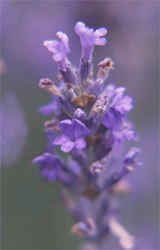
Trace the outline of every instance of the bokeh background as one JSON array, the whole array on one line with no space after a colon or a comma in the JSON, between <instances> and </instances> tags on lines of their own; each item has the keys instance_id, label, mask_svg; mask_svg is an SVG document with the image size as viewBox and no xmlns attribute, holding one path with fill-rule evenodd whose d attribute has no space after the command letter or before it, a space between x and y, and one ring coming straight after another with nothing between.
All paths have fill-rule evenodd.
<instances>
[{"instance_id":1,"label":"bokeh background","mask_svg":"<svg viewBox=\"0 0 160 250\"><path fill-rule=\"evenodd\" d=\"M134 97L135 108L131 115L133 121L140 136L140 144L142 151L144 166L129 177L133 185L133 194L127 197L122 197L120 203L120 220L136 237L142 248L148 250L159 249L158 196L158 167L159 161L158 152L158 57L159 29L158 25L159 1L52 1L8 1L1 1L1 13L2 17L1 30L1 98L1 187L2 192L1 207L1 221L2 249L75 249L80 244L80 240L71 234L69 230L73 222L64 207L59 193L57 185L49 185L37 174L36 167L31 165L31 159L36 155L44 151L46 143L46 139L43 132L43 123L45 118L41 116L38 110L40 106L48 102L51 97L37 87L38 79L47 77L57 81L57 68L50 55L42 46L43 40L55 38L56 31L60 30L66 32L70 38L70 47L72 52L69 56L74 64L78 66L80 54L80 44L78 38L74 32L74 24L80 20L85 22L88 26L96 28L104 26L108 28L108 41L107 46L95 49L94 60L95 65L106 56L111 57L115 63L114 68L109 77L108 82L127 87L127 93ZM114 239L109 239L106 249L120 249Z\"/></svg>"}]
</instances>

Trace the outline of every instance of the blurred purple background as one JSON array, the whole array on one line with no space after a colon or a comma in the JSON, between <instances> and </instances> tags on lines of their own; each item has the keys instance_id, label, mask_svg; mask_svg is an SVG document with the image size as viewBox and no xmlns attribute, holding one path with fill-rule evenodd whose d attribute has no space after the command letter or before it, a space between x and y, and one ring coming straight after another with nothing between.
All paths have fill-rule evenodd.
<instances>
[{"instance_id":1,"label":"blurred purple background","mask_svg":"<svg viewBox=\"0 0 160 250\"><path fill-rule=\"evenodd\" d=\"M44 118L38 113L38 107L50 100L49 96L38 88L37 84L40 78L47 77L57 81L57 68L51 57L42 45L43 41L47 39L54 39L58 30L63 31L69 35L71 52L69 56L74 64L78 66L80 55L80 43L74 31L74 24L80 20L85 22L88 26L96 28L104 26L108 28L107 45L101 48L96 48L94 55L94 66L105 57L111 57L114 62L114 69L111 73L107 83L113 83L119 86L126 86L128 94L134 97L135 108L131 116L140 137L144 166L129 177L133 185L133 194L120 200L120 220L136 237L145 250L159 249L158 198L158 189L159 183L158 174L159 160L158 151L159 147L158 118L159 105L158 96L158 84L159 70L158 66L159 26L158 20L159 14L159 1L1 1L2 26L1 31L2 52L1 57L3 61L2 86L2 104L7 95L13 95L16 99L25 120L25 124L16 125L21 118L20 114L15 114L16 119L9 121L2 117L6 132L1 132L2 140L6 141L7 135L15 139L12 148L8 155L10 168L2 167L2 249L9 249L58 249L75 249L79 241L70 234L69 229L72 223L62 204L56 186L52 187L42 181L30 163L32 157L44 150L46 142L42 130ZM24 142L18 158L13 157L16 153L16 147L20 139L13 131L16 126L26 127L22 133ZM117 249L116 243L112 240L108 242L107 249ZM6 104L5 111L10 117L10 108Z\"/></svg>"}]
</instances>

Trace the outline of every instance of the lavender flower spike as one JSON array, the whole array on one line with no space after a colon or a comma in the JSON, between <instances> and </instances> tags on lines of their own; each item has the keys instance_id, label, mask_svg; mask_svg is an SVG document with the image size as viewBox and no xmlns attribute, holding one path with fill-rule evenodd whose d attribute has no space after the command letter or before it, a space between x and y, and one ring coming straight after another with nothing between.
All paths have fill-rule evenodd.
<instances>
[{"instance_id":1,"label":"lavender flower spike","mask_svg":"<svg viewBox=\"0 0 160 250\"><path fill-rule=\"evenodd\" d=\"M39 87L46 90L52 97L52 101L46 106L41 108L41 111L44 115L53 114L53 119L44 123L45 130L48 140L48 144L47 148L43 154L34 158L33 163L38 165L39 172L46 180L52 184L56 181L60 182L62 187L61 192L65 205L71 214L75 222L71 229L72 233L84 238L88 243L87 245L93 249L107 249L106 242L107 236L111 234L118 238L120 249L135 249L135 242L134 237L123 228L115 217L115 210L118 217L118 209L115 205L115 195L119 192L128 193L128 187L130 186L125 184L125 177L140 166L139 154L140 152L138 148L132 147L123 159L119 162L121 156L119 151L115 153L117 143L123 143L127 140L135 141L136 135L127 116L133 107L132 98L125 94L125 89L123 86L117 87L105 83L109 73L113 67L113 63L111 59L107 57L98 64L98 70L97 79L93 79L92 68L92 54L94 49L94 45L103 45L107 42L103 36L107 33L106 29L102 28L95 31L89 28L82 22L78 22L75 27L75 31L80 37L82 48L82 56L80 60L80 67L74 70L67 58L67 53L69 52L68 39L67 35L61 32L56 33L61 41L47 41L43 44L53 53L53 59L58 63L58 67L61 75L61 81L59 85L54 83L47 78L40 80ZM56 149L60 146L60 150Z\"/></svg>"}]
</instances>

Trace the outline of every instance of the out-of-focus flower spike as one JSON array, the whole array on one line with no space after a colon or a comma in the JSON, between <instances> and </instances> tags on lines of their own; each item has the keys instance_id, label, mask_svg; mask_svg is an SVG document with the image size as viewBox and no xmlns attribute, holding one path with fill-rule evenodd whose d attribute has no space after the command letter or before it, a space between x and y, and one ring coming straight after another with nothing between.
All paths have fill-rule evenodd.
<instances>
[{"instance_id":1,"label":"out-of-focus flower spike","mask_svg":"<svg viewBox=\"0 0 160 250\"><path fill-rule=\"evenodd\" d=\"M71 67L70 63L67 58L67 53L69 53L70 52L69 47L69 40L66 34L62 32L58 31L60 32L57 32L57 35L60 40L61 41L52 40L54 41L44 41L43 45L51 52L53 53L53 58L55 62L57 62L59 70L62 76L63 80L67 83L75 84L76 80L76 79L73 68Z\"/></svg>"},{"instance_id":2,"label":"out-of-focus flower spike","mask_svg":"<svg viewBox=\"0 0 160 250\"><path fill-rule=\"evenodd\" d=\"M51 94L55 96L59 97L63 99L63 96L59 90L54 84L54 82L47 78L43 78L45 79L41 79L38 85L39 87L44 89L46 90Z\"/></svg>"},{"instance_id":3,"label":"out-of-focus flower spike","mask_svg":"<svg viewBox=\"0 0 160 250\"><path fill-rule=\"evenodd\" d=\"M83 81L87 79L91 74L92 64L92 54L94 49L94 45L101 45L99 46L105 45L106 41L106 39L102 37L107 34L107 30L104 28L99 29L94 32L94 30L90 28L86 27L86 25L82 22L77 22L77 23L75 26L75 31L79 36L81 41L82 51L82 55L80 64L79 73L81 81Z\"/></svg>"},{"instance_id":4,"label":"out-of-focus flower spike","mask_svg":"<svg viewBox=\"0 0 160 250\"><path fill-rule=\"evenodd\" d=\"M24 111L18 100L15 95L10 94L5 95L7 96L2 96L1 104L0 109L0 114L1 120L0 124L1 144L0 156L1 162L1 167L4 167L13 166L17 160L21 155L23 151L23 148L27 140L26 138L28 133L28 131L26 119Z\"/></svg>"},{"instance_id":5,"label":"out-of-focus flower spike","mask_svg":"<svg viewBox=\"0 0 160 250\"><path fill-rule=\"evenodd\" d=\"M106 58L98 64L99 70L97 75L97 79L99 79L103 80L103 81L107 79L109 75L109 73L113 68L113 62L110 58Z\"/></svg>"},{"instance_id":6,"label":"out-of-focus flower spike","mask_svg":"<svg viewBox=\"0 0 160 250\"><path fill-rule=\"evenodd\" d=\"M76 223L71 229L71 231L72 233L82 237L94 238L96 236L97 230L96 226L92 218L87 218L89 219L85 222L79 221L81 222Z\"/></svg>"},{"instance_id":7,"label":"out-of-focus flower spike","mask_svg":"<svg viewBox=\"0 0 160 250\"><path fill-rule=\"evenodd\" d=\"M122 225L120 225L116 219L112 217L113 218L110 218L108 223L109 225L109 227L113 235L114 235L118 238L119 242L123 249L127 250L132 249L134 248L135 242L135 238L128 232L126 230Z\"/></svg>"}]
</instances>

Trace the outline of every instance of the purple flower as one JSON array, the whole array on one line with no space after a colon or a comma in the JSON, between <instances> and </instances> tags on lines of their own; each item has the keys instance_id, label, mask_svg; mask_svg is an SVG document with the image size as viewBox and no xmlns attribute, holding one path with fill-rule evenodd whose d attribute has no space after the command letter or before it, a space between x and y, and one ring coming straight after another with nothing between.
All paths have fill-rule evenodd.
<instances>
[{"instance_id":1,"label":"purple flower","mask_svg":"<svg viewBox=\"0 0 160 250\"><path fill-rule=\"evenodd\" d=\"M93 29L86 27L84 23L82 22L77 22L77 24L75 26L75 31L79 36L81 41L82 49L82 55L85 60L90 60L92 59L92 55L94 47L94 45L98 45L102 46L105 45L107 39L102 37L105 36L107 32L108 31L104 28L97 29L95 32Z\"/></svg>"},{"instance_id":2,"label":"purple flower","mask_svg":"<svg viewBox=\"0 0 160 250\"><path fill-rule=\"evenodd\" d=\"M121 114L121 115L125 115L129 112L130 112L133 107L132 100L132 98L126 95L124 95L125 89L124 87L115 88L113 85L110 85L106 87L104 91L105 93L108 97L109 103L109 107L115 110Z\"/></svg>"},{"instance_id":3,"label":"purple flower","mask_svg":"<svg viewBox=\"0 0 160 250\"><path fill-rule=\"evenodd\" d=\"M86 143L84 139L85 136L89 135L89 131L88 129L83 123L76 119L71 120L67 119L60 122L59 126L63 134L59 136L54 140L53 144L56 145L61 145L61 150L64 152L69 152L74 149L82 149L86 147Z\"/></svg>"},{"instance_id":4,"label":"purple flower","mask_svg":"<svg viewBox=\"0 0 160 250\"><path fill-rule=\"evenodd\" d=\"M108 108L104 117L103 123L106 127L112 131L112 135L114 136L115 140L116 141L120 142L125 138L129 140L133 140L137 138L136 137L135 133L132 129L131 124L127 122L125 116L126 118L127 113L131 110L133 106L132 103L132 98L128 96L124 95L125 88L121 87L116 89L111 85L106 88L105 92L108 97L109 101L108 100L109 103Z\"/></svg>"},{"instance_id":5,"label":"purple flower","mask_svg":"<svg viewBox=\"0 0 160 250\"><path fill-rule=\"evenodd\" d=\"M114 169L114 171L110 171L112 172L106 177L102 186L102 190L108 188L110 188L117 183L122 180L124 176L125 176L131 172L133 172L137 166L138 168L142 164L139 158L140 150L139 148L131 148L125 157L123 161L123 163L122 167L118 169Z\"/></svg>"},{"instance_id":6,"label":"purple flower","mask_svg":"<svg viewBox=\"0 0 160 250\"><path fill-rule=\"evenodd\" d=\"M67 58L67 52L68 54L70 52L69 47L69 40L66 34L62 32L58 31L60 32L57 32L57 37L61 40L59 41L55 40L51 41L50 40L44 41L44 45L49 51L53 53L53 58L55 62L57 62L59 70L64 81L70 83L75 83L75 76L74 71L70 64L70 63Z\"/></svg>"},{"instance_id":7,"label":"purple flower","mask_svg":"<svg viewBox=\"0 0 160 250\"><path fill-rule=\"evenodd\" d=\"M53 58L58 64L61 69L65 69L67 66L68 61L67 58L67 53L69 53L70 52L69 47L69 40L67 36L67 35L62 32L57 32L57 36L60 40L61 41L53 40L54 41L48 40L44 41L44 45L48 50L49 51L53 53Z\"/></svg>"},{"instance_id":8,"label":"purple flower","mask_svg":"<svg viewBox=\"0 0 160 250\"><path fill-rule=\"evenodd\" d=\"M125 138L129 140L134 140L137 138L135 133L132 128L131 124L124 120L123 115L119 114L121 113L117 111L112 108L110 108L106 113L103 123L108 129L110 129L113 136L116 142L122 142Z\"/></svg>"},{"instance_id":9,"label":"purple flower","mask_svg":"<svg viewBox=\"0 0 160 250\"><path fill-rule=\"evenodd\" d=\"M120 112L121 115L126 115L133 107L132 102L132 98L128 96L124 95L125 88L122 87L120 88L115 89L114 94L112 95L114 95L112 100L110 106L116 110L116 111Z\"/></svg>"},{"instance_id":10,"label":"purple flower","mask_svg":"<svg viewBox=\"0 0 160 250\"><path fill-rule=\"evenodd\" d=\"M58 99L54 97L52 101L49 103L40 107L40 112L45 116L47 116L53 113L54 114L59 115L60 111L60 106L59 99Z\"/></svg>"},{"instance_id":11,"label":"purple flower","mask_svg":"<svg viewBox=\"0 0 160 250\"><path fill-rule=\"evenodd\" d=\"M113 130L116 126L121 125L122 121L122 117L121 114L114 109L113 108L109 108L105 115L103 123L107 128Z\"/></svg>"},{"instance_id":12,"label":"purple flower","mask_svg":"<svg viewBox=\"0 0 160 250\"><path fill-rule=\"evenodd\" d=\"M137 138L136 134L132 129L131 124L126 122L122 122L120 126L116 126L118 127L112 131L112 133L116 141L121 142L124 140L122 139L132 140L136 140Z\"/></svg>"},{"instance_id":13,"label":"purple flower","mask_svg":"<svg viewBox=\"0 0 160 250\"><path fill-rule=\"evenodd\" d=\"M32 162L33 164L37 164L39 165L39 169L40 173L47 181L52 182L56 180L58 176L58 172L61 166L61 163L58 157L50 153L47 153L47 152L43 154L34 158Z\"/></svg>"},{"instance_id":14,"label":"purple flower","mask_svg":"<svg viewBox=\"0 0 160 250\"><path fill-rule=\"evenodd\" d=\"M107 31L105 28L96 29L98 30L94 31L93 29L86 27L86 25L82 22L77 22L77 23L75 26L75 31L80 38L82 50L82 56L80 62L79 72L79 76L81 81L84 81L92 75L92 54L94 49L94 45L101 45L99 46L105 45L106 41L106 38L102 37L106 35Z\"/></svg>"},{"instance_id":15,"label":"purple flower","mask_svg":"<svg viewBox=\"0 0 160 250\"><path fill-rule=\"evenodd\" d=\"M131 148L125 157L124 162L124 164L128 167L132 168L133 169L138 166L141 166L142 164L142 163L139 159L140 149L138 148Z\"/></svg>"}]
</instances>

